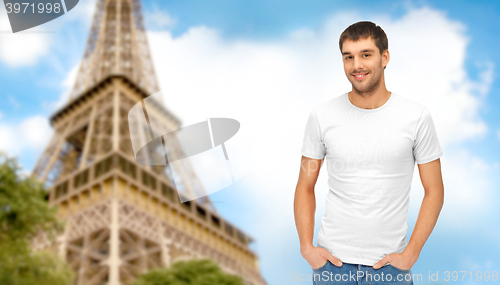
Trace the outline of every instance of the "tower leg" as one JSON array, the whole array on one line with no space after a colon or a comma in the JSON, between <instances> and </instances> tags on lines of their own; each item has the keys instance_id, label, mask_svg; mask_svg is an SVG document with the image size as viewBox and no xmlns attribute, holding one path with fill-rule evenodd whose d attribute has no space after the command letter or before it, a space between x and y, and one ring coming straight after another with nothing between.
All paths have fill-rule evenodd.
<instances>
[{"instance_id":1,"label":"tower leg","mask_svg":"<svg viewBox=\"0 0 500 285\"><path fill-rule=\"evenodd\" d=\"M119 272L120 265L119 246L119 232L118 207L118 203L117 199L112 199L111 204L111 213L110 236L110 253L108 267L109 265L109 285L120 285Z\"/></svg>"}]
</instances>

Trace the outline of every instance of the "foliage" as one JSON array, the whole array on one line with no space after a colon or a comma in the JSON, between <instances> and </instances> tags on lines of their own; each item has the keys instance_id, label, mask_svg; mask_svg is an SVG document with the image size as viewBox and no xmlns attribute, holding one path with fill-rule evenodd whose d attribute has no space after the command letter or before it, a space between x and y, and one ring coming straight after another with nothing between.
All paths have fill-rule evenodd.
<instances>
[{"instance_id":1,"label":"foliage","mask_svg":"<svg viewBox=\"0 0 500 285\"><path fill-rule=\"evenodd\" d=\"M5 154L0 152L0 284L24 285L41 284L59 285L57 284L70 284L74 274L66 263L59 259L57 255L44 251L33 252L30 247L30 241L42 231L52 240L63 228L63 223L57 219L55 213L56 209L50 207L45 199L46 192L42 183L31 177L24 175L15 158L10 158Z\"/></svg>"},{"instance_id":2,"label":"foliage","mask_svg":"<svg viewBox=\"0 0 500 285\"><path fill-rule=\"evenodd\" d=\"M243 285L245 284L239 276L224 273L216 263L209 259L195 259L188 261L180 261L173 263L170 268L156 268L140 276L132 285L189 285L193 284L200 285Z\"/></svg>"}]
</instances>

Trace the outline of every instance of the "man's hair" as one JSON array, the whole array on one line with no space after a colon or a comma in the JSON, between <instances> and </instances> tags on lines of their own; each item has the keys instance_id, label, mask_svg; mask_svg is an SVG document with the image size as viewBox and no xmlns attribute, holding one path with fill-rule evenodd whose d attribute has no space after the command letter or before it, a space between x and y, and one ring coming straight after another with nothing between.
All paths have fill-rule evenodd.
<instances>
[{"instance_id":1,"label":"man's hair","mask_svg":"<svg viewBox=\"0 0 500 285\"><path fill-rule=\"evenodd\" d=\"M339 48L342 53L343 42L347 39L354 41L358 41L360 38L365 39L371 37L377 47L378 47L380 54L382 54L384 50L388 49L388 40L386 35L382 28L374 23L369 21L361 21L351 25L343 31L340 37L339 42Z\"/></svg>"}]
</instances>

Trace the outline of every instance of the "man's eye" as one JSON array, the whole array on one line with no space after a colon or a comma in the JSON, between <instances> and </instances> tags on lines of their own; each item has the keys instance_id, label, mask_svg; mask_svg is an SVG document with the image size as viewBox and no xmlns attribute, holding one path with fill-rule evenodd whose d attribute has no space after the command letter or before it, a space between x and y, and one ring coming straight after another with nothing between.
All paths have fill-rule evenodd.
<instances>
[{"instance_id":1,"label":"man's eye","mask_svg":"<svg viewBox=\"0 0 500 285\"><path fill-rule=\"evenodd\" d=\"M367 57L371 55L367 54L364 54L363 56L367 56ZM350 57L346 57L345 59L349 59L352 57L348 56Z\"/></svg>"}]
</instances>

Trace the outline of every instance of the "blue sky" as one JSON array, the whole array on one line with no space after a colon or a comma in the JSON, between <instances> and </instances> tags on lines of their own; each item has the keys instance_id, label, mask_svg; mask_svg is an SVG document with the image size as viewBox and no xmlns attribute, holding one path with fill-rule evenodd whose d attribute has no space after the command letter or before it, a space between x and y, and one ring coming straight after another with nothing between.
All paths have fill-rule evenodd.
<instances>
[{"instance_id":1,"label":"blue sky","mask_svg":"<svg viewBox=\"0 0 500 285\"><path fill-rule=\"evenodd\" d=\"M415 284L493 284L492 281L443 282L444 271L477 271L500 271L499 211L496 207L499 203L500 123L499 68L500 62L496 48L500 45L500 1L189 1L142 1L153 60L167 105L187 121L196 120L194 99L198 102L224 94L234 99L226 105L240 110L241 116L252 122L252 128L262 139L254 140L255 168L236 184L211 195L221 213L255 238L262 272L269 284L311 284L290 280L290 271L306 274L310 272L307 262L300 256L292 209L293 196L299 168L301 139L309 111L316 105L349 90L350 86L343 72L338 49L338 36L348 25L361 20L370 20L380 25L388 34L391 60L386 71L386 85L388 89L425 105L433 116L443 149L442 165L445 188L445 206L435 228L412 271L423 275L423 281ZM30 172L52 133L46 120L66 99L87 39L94 1L82 0L74 10L51 22L32 29L35 33L10 34L5 9L0 7L0 149L18 157L24 168ZM410 237L418 212L423 190L415 170L408 222ZM324 208L324 198L327 192L325 169L318 180L317 189L316 235ZM426 282L428 271L440 272L440 282Z\"/></svg>"}]
</instances>

